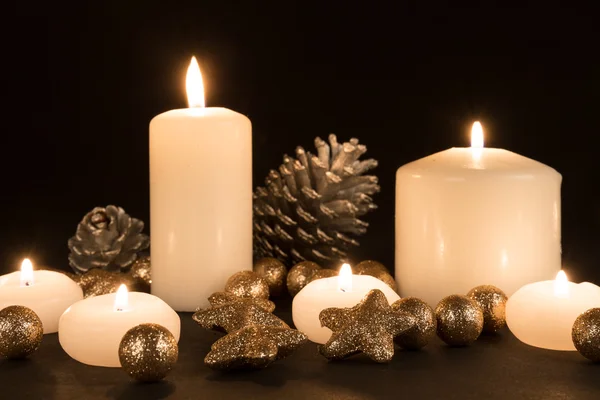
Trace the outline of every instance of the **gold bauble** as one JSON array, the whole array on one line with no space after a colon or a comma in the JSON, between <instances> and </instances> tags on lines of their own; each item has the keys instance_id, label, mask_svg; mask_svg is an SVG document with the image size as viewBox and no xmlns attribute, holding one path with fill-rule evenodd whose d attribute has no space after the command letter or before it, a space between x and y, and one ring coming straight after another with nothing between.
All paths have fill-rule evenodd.
<instances>
[{"instance_id":1,"label":"gold bauble","mask_svg":"<svg viewBox=\"0 0 600 400\"><path fill-rule=\"evenodd\" d=\"M225 287L225 292L231 293L241 298L256 298L269 299L269 287L266 281L263 279L256 273L252 271L241 271L231 276L227 281Z\"/></svg>"},{"instance_id":2,"label":"gold bauble","mask_svg":"<svg viewBox=\"0 0 600 400\"><path fill-rule=\"evenodd\" d=\"M593 362L600 362L600 308L593 308L583 313L576 319L572 329L572 339L575 346L579 353Z\"/></svg>"},{"instance_id":3,"label":"gold bauble","mask_svg":"<svg viewBox=\"0 0 600 400\"><path fill-rule=\"evenodd\" d=\"M310 261L303 261L291 268L288 274L286 282L288 291L292 297L294 296L308 284L313 273L322 268L317 264Z\"/></svg>"},{"instance_id":4,"label":"gold bauble","mask_svg":"<svg viewBox=\"0 0 600 400\"><path fill-rule=\"evenodd\" d=\"M352 267L353 274L360 275L367 275L372 276L382 281L388 285L392 290L397 291L397 287L396 283L394 279L387 268L381 263L376 261L370 260L359 262L356 266Z\"/></svg>"},{"instance_id":5,"label":"gold bauble","mask_svg":"<svg viewBox=\"0 0 600 400\"><path fill-rule=\"evenodd\" d=\"M176 363L178 358L178 347L177 342L171 332L159 324L145 323L132 328L123 336L118 350L120 362L123 369L126 372L134 379L141 382L153 382L161 380L166 377Z\"/></svg>"},{"instance_id":6,"label":"gold bauble","mask_svg":"<svg viewBox=\"0 0 600 400\"><path fill-rule=\"evenodd\" d=\"M130 274L126 273L105 271L105 270L94 268L82 275L78 275L74 280L82 288L85 298L107 294L116 292L121 284L125 284L130 292L133 291L140 291L137 282Z\"/></svg>"},{"instance_id":7,"label":"gold bauble","mask_svg":"<svg viewBox=\"0 0 600 400\"><path fill-rule=\"evenodd\" d=\"M24 358L35 352L38 348L43 338L43 326L41 321L37 314L32 310L23 306L14 305L5 308L0 311L0 357L11 359L19 359Z\"/></svg>"},{"instance_id":8,"label":"gold bauble","mask_svg":"<svg viewBox=\"0 0 600 400\"><path fill-rule=\"evenodd\" d=\"M436 307L435 312L437 323L437 334L444 342L451 346L464 346L476 341L482 332L484 319L482 310L476 302L465 296L459 295L451 295L441 300Z\"/></svg>"},{"instance_id":9,"label":"gold bauble","mask_svg":"<svg viewBox=\"0 0 600 400\"><path fill-rule=\"evenodd\" d=\"M417 350L427 345L436 333L437 323L434 311L426 302L414 297L406 297L395 302L391 305L394 310L409 314L415 318L415 326L399 335L395 339L396 344L405 349L412 350Z\"/></svg>"},{"instance_id":10,"label":"gold bauble","mask_svg":"<svg viewBox=\"0 0 600 400\"><path fill-rule=\"evenodd\" d=\"M271 296L280 296L283 292L286 286L287 270L286 266L280 261L274 258L264 258L257 260L253 267L253 271L256 273L267 282Z\"/></svg>"},{"instance_id":11,"label":"gold bauble","mask_svg":"<svg viewBox=\"0 0 600 400\"><path fill-rule=\"evenodd\" d=\"M506 326L506 322L505 309L508 298L504 292L498 288L492 285L482 285L474 288L467 293L467 297L476 302L482 310L484 318L483 332L491 334L495 333L502 328Z\"/></svg>"},{"instance_id":12,"label":"gold bauble","mask_svg":"<svg viewBox=\"0 0 600 400\"><path fill-rule=\"evenodd\" d=\"M146 256L137 259L133 264L129 272L129 273L136 282L137 286L145 292L150 292L151 285L152 281L151 276L151 261L150 256Z\"/></svg>"},{"instance_id":13,"label":"gold bauble","mask_svg":"<svg viewBox=\"0 0 600 400\"><path fill-rule=\"evenodd\" d=\"M326 278L337 276L339 275L339 272L331 269L321 269L314 271L314 272L309 278L309 283L316 280Z\"/></svg>"}]
</instances>

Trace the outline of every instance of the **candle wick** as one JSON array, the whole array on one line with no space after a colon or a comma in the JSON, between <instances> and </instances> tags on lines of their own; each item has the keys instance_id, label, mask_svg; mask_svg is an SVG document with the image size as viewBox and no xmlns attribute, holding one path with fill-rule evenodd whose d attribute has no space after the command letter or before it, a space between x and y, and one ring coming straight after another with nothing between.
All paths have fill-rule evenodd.
<instances>
[{"instance_id":1,"label":"candle wick","mask_svg":"<svg viewBox=\"0 0 600 400\"><path fill-rule=\"evenodd\" d=\"M27 287L31 285L29 281L26 281L25 283L25 287L26 285Z\"/></svg>"}]
</instances>

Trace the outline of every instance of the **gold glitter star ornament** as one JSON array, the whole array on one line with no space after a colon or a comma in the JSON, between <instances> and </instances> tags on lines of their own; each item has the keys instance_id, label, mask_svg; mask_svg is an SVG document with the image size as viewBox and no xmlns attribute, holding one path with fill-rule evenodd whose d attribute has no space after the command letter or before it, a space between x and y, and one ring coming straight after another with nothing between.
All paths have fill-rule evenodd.
<instances>
[{"instance_id":1,"label":"gold glitter star ornament","mask_svg":"<svg viewBox=\"0 0 600 400\"><path fill-rule=\"evenodd\" d=\"M306 335L294 329L259 325L249 325L218 340L212 345L211 350L205 358L205 364L212 369L219 370L263 369L276 360L286 357L308 340Z\"/></svg>"},{"instance_id":2,"label":"gold glitter star ornament","mask_svg":"<svg viewBox=\"0 0 600 400\"><path fill-rule=\"evenodd\" d=\"M370 291L360 303L351 308L329 308L321 311L320 316L321 325L334 331L327 343L319 347L320 354L331 360L339 360L361 352L378 363L386 363L392 360L394 353L394 337L412 328L416 322L414 317L409 314L392 309L385 296L380 290L375 289Z\"/></svg>"}]
</instances>

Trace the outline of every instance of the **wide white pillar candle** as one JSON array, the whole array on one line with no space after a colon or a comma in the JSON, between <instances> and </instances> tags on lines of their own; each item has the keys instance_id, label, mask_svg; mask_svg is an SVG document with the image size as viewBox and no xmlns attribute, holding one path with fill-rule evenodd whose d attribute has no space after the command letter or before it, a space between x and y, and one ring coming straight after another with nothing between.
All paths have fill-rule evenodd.
<instances>
[{"instance_id":1,"label":"wide white pillar candle","mask_svg":"<svg viewBox=\"0 0 600 400\"><path fill-rule=\"evenodd\" d=\"M396 248L396 279L401 297L412 296L421 298L433 306L446 295L453 293L466 293L474 287L483 284L491 284L499 287L509 296L526 283L553 278L561 267L561 224L560 197L561 175L546 165L503 149L483 148L483 135L480 124L476 123L472 131L472 148L454 148L440 152L405 165L398 169L396 183Z\"/></svg>"},{"instance_id":2,"label":"wide white pillar candle","mask_svg":"<svg viewBox=\"0 0 600 400\"><path fill-rule=\"evenodd\" d=\"M146 293L134 292L128 293L123 284L118 292L89 298L73 304L62 316L59 323L59 342L66 353L74 359L82 363L94 366L113 367L120 367L118 348L123 337L128 330L142 323L153 323L161 325L170 331L178 342L180 335L180 319L176 312L163 301L157 297Z\"/></svg>"},{"instance_id":3,"label":"wide white pillar candle","mask_svg":"<svg viewBox=\"0 0 600 400\"><path fill-rule=\"evenodd\" d=\"M508 299L506 306L506 318L507 324L512 333L521 341L532 346L555 350L576 351L572 339L572 330L574 322L579 315L591 308L600 307L600 287L588 282L577 284L568 281L564 272L560 271L555 280L543 281L529 284L521 288Z\"/></svg>"},{"instance_id":4,"label":"wide white pillar candle","mask_svg":"<svg viewBox=\"0 0 600 400\"><path fill-rule=\"evenodd\" d=\"M150 164L152 293L161 298L178 311L192 311L208 305L207 298L214 292L222 289L229 277L240 270L252 270L252 158L251 123L245 116L225 108L205 108L200 73L197 63L193 58L187 77L190 108L169 111L155 117L150 124Z\"/></svg>"},{"instance_id":5,"label":"wide white pillar candle","mask_svg":"<svg viewBox=\"0 0 600 400\"><path fill-rule=\"evenodd\" d=\"M335 277L319 279L309 283L294 297L292 305L293 321L296 328L307 335L310 340L316 343L323 344L327 342L333 333L329 328L321 326L319 316L322 310L329 308L350 308L357 304L373 289L382 290L390 305L401 298L387 284L369 275L353 275L349 265L345 264L340 270L340 275Z\"/></svg>"},{"instance_id":6,"label":"wide white pillar candle","mask_svg":"<svg viewBox=\"0 0 600 400\"><path fill-rule=\"evenodd\" d=\"M57 332L59 319L65 310L74 303L83 299L83 291L74 281L64 274L58 272L42 270L35 272L29 259L25 259L22 264L21 271L0 276L0 309L13 305L20 305L32 309L38 316L43 323L44 334Z\"/></svg>"}]
</instances>

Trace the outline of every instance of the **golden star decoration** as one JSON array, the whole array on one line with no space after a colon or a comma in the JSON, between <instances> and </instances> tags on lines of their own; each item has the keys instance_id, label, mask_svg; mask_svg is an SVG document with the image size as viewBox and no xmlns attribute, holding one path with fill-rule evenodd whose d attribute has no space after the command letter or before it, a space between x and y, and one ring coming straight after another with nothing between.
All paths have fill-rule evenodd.
<instances>
[{"instance_id":1,"label":"golden star decoration","mask_svg":"<svg viewBox=\"0 0 600 400\"><path fill-rule=\"evenodd\" d=\"M332 330L333 334L326 344L319 346L319 350L322 355L331 360L339 360L360 352L379 363L386 363L391 361L394 354L394 337L411 328L415 325L414 317L406 313L393 310L385 296L380 290L375 289L370 291L360 303L351 308L329 308L320 312L320 320L322 325Z\"/></svg>"},{"instance_id":2,"label":"golden star decoration","mask_svg":"<svg viewBox=\"0 0 600 400\"><path fill-rule=\"evenodd\" d=\"M221 370L252 369L263 369L276 360L286 357L308 340L306 335L294 329L259 325L250 325L227 335L215 342L205 359L205 364L212 369Z\"/></svg>"},{"instance_id":3,"label":"golden star decoration","mask_svg":"<svg viewBox=\"0 0 600 400\"><path fill-rule=\"evenodd\" d=\"M211 307L207 309L200 309L193 315L193 319L203 328L208 329L227 332L228 333L236 331L249 325L260 325L283 328L290 328L287 324L279 318L269 312L269 306L262 301L250 298L233 298L228 302L224 302L224 297L219 294L213 294L210 299Z\"/></svg>"},{"instance_id":4,"label":"golden star decoration","mask_svg":"<svg viewBox=\"0 0 600 400\"><path fill-rule=\"evenodd\" d=\"M214 292L208 299L211 306L214 307L222 305L233 302L238 302L251 303L256 305L262 308L268 312L273 312L275 309L275 305L272 301L264 299L258 298L241 298L233 294L226 292Z\"/></svg>"}]
</instances>

